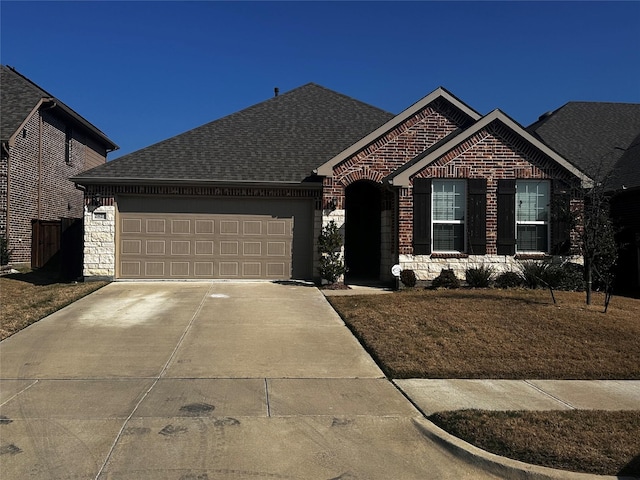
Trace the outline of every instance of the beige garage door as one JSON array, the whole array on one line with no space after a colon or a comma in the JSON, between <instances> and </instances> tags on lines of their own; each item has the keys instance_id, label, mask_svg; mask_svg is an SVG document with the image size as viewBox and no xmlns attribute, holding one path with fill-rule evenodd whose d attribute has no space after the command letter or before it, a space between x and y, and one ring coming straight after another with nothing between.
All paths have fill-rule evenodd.
<instances>
[{"instance_id":1,"label":"beige garage door","mask_svg":"<svg viewBox=\"0 0 640 480\"><path fill-rule=\"evenodd\" d=\"M122 202L130 207L120 209L118 217L118 279L287 279L292 278L292 252L295 215L254 214L242 213L171 213L127 210L144 210L144 208L131 208L132 202Z\"/></svg>"}]
</instances>

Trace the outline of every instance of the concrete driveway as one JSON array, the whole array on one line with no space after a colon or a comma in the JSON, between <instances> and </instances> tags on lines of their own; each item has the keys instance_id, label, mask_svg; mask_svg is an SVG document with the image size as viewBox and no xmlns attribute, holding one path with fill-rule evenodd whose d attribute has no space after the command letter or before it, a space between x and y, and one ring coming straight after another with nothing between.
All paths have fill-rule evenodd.
<instances>
[{"instance_id":1,"label":"concrete driveway","mask_svg":"<svg viewBox=\"0 0 640 480\"><path fill-rule=\"evenodd\" d=\"M264 283L157 283L113 283L0 343L0 476L4 479L260 479L425 479L498 478L459 458L424 434L424 418L383 375L314 286Z\"/></svg>"}]
</instances>

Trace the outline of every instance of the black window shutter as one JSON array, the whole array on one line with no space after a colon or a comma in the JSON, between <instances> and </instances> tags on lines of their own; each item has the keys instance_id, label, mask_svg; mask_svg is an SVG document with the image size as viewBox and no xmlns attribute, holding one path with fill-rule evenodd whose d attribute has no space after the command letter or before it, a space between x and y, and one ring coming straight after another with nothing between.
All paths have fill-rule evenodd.
<instances>
[{"instance_id":1,"label":"black window shutter","mask_svg":"<svg viewBox=\"0 0 640 480\"><path fill-rule=\"evenodd\" d=\"M431 253L431 179L417 178L413 180L413 251L414 255L423 255Z\"/></svg>"},{"instance_id":2,"label":"black window shutter","mask_svg":"<svg viewBox=\"0 0 640 480\"><path fill-rule=\"evenodd\" d=\"M566 255L570 253L570 227L571 223L570 200L570 194L567 187L559 181L552 182L552 195L550 208L551 212L551 253L555 255Z\"/></svg>"},{"instance_id":3,"label":"black window shutter","mask_svg":"<svg viewBox=\"0 0 640 480\"><path fill-rule=\"evenodd\" d=\"M467 183L468 185L468 210L467 214L468 244L469 253L475 255L482 255L486 254L486 203L487 183L487 179L469 179Z\"/></svg>"},{"instance_id":4,"label":"black window shutter","mask_svg":"<svg viewBox=\"0 0 640 480\"><path fill-rule=\"evenodd\" d=\"M515 255L516 247L516 241L515 234L516 226L515 205L516 179L506 179L504 180L498 180L497 199L497 255Z\"/></svg>"}]
</instances>

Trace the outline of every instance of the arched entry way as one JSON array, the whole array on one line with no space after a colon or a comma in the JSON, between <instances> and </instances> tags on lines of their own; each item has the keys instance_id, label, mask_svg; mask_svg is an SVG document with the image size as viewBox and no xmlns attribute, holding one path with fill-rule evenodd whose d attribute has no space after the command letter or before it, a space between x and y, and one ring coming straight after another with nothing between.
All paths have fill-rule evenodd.
<instances>
[{"instance_id":1,"label":"arched entry way","mask_svg":"<svg viewBox=\"0 0 640 480\"><path fill-rule=\"evenodd\" d=\"M345 208L346 212L345 229L345 262L349 270L346 276L348 282L367 280L379 280L380 272L381 226L381 191L375 183L368 181L358 181L347 187L345 193Z\"/></svg>"}]
</instances>

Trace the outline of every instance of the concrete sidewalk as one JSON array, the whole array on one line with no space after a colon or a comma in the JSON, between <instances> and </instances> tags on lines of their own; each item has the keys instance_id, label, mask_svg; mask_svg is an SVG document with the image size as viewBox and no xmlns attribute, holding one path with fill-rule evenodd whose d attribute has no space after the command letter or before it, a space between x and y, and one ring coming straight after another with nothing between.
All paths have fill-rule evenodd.
<instances>
[{"instance_id":1,"label":"concrete sidewalk","mask_svg":"<svg viewBox=\"0 0 640 480\"><path fill-rule=\"evenodd\" d=\"M572 410L576 409L595 410L640 410L640 381L606 380L586 381L576 380L481 380L447 379L408 379L393 381L426 416L436 412L467 409L496 410L502 411L513 410Z\"/></svg>"}]
</instances>

